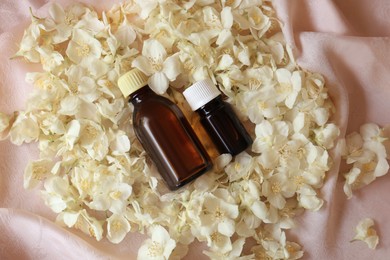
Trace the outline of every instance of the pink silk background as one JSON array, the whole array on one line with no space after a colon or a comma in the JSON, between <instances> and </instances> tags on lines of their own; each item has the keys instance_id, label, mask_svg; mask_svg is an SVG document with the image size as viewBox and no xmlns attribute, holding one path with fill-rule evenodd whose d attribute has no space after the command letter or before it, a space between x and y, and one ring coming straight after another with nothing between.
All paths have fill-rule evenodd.
<instances>
[{"instance_id":1,"label":"pink silk background","mask_svg":"<svg viewBox=\"0 0 390 260\"><path fill-rule=\"evenodd\" d=\"M346 0L340 1L318 0L275 0L274 4L279 18L284 25L283 29L286 39L293 46L299 66L323 74L326 78L329 90L337 108L337 113L334 119L341 127L342 135L359 129L360 125L367 122L374 122L383 126L390 123L390 31L390 2L386 0ZM134 259L144 236L131 233L120 245L114 245L105 240L98 242L75 230L64 229L54 224L55 214L44 205L38 190L27 191L23 189L23 173L28 160L37 157L36 144L23 145L19 147L13 145L8 141L1 141L0 149L0 259ZM386 175L355 194L352 199L347 200L342 190L343 180L338 174L340 165L340 158L336 156L334 166L321 193L326 202L319 212L307 212L297 220L297 228L288 233L290 240L296 241L303 245L306 259L390 259L390 175ZM0 111L8 113L24 108L24 103L32 87L24 82L25 72L40 69L35 66L26 64L22 61L9 59L16 51L24 29L30 22L29 7L41 14L45 14L46 1L37 0L21 1L0 0ZM362 242L349 243L354 235L354 229L358 222L365 217L373 217L380 237L380 242L376 250L371 250ZM116 1L87 1L80 1L94 6L98 10L109 9ZM201 252L201 245L194 245L185 259L207 259ZM64 0L59 2L65 6L70 3Z\"/></svg>"}]
</instances>

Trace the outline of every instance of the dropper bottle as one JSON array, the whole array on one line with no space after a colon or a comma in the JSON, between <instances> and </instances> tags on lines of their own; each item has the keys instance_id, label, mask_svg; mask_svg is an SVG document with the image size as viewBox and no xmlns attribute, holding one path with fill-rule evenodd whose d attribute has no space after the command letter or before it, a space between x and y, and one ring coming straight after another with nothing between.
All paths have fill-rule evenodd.
<instances>
[{"instance_id":1,"label":"dropper bottle","mask_svg":"<svg viewBox=\"0 0 390 260\"><path fill-rule=\"evenodd\" d=\"M227 102L223 101L221 93L215 85L209 78L195 83L184 91L183 94L188 102L192 110L197 112L200 117L200 121L203 126L218 150L221 154L225 153L229 153L232 155L236 155L247 149L252 143L252 139L238 118L231 106Z\"/></svg>"},{"instance_id":2,"label":"dropper bottle","mask_svg":"<svg viewBox=\"0 0 390 260\"><path fill-rule=\"evenodd\" d=\"M133 118L133 124L136 136L149 156L150 156L170 190L175 190L198 177L212 167L211 161L205 149L194 132L191 126L178 106L168 99L155 93L147 84L148 78L142 72L137 69L133 69L119 78L118 85L124 96L126 97L130 96L130 102L134 105Z\"/></svg>"}]
</instances>

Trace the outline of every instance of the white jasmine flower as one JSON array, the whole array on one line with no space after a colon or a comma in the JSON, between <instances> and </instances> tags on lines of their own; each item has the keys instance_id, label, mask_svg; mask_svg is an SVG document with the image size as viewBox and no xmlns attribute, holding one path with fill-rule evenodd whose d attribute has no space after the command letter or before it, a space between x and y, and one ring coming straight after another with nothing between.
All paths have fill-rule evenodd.
<instances>
[{"instance_id":1,"label":"white jasmine flower","mask_svg":"<svg viewBox=\"0 0 390 260\"><path fill-rule=\"evenodd\" d=\"M59 112L60 114L72 116L72 115L76 115L78 112L79 107L80 103L79 97L71 95L69 95L65 97L65 98L61 100Z\"/></svg>"},{"instance_id":2,"label":"white jasmine flower","mask_svg":"<svg viewBox=\"0 0 390 260\"><path fill-rule=\"evenodd\" d=\"M140 17L143 19L147 19L150 14L159 4L160 3L164 2L160 0L136 0L135 3L136 3L140 6L141 10Z\"/></svg>"},{"instance_id":3,"label":"white jasmine flower","mask_svg":"<svg viewBox=\"0 0 390 260\"><path fill-rule=\"evenodd\" d=\"M270 204L279 209L281 209L285 206L286 200L286 198L289 198L293 196L295 192L294 191L290 186L288 182L289 182L288 178L289 177L284 174L280 173L276 173L269 178L264 180L263 184L262 185L262 195L266 197Z\"/></svg>"},{"instance_id":4,"label":"white jasmine flower","mask_svg":"<svg viewBox=\"0 0 390 260\"><path fill-rule=\"evenodd\" d=\"M232 250L226 253L218 252L219 251L213 252L207 251L203 251L204 254L210 257L210 259L217 260L248 260L253 259L253 255L244 256L240 257L242 252L243 246L245 243L245 239L243 238L238 238L232 245Z\"/></svg>"},{"instance_id":5,"label":"white jasmine flower","mask_svg":"<svg viewBox=\"0 0 390 260\"><path fill-rule=\"evenodd\" d=\"M259 153L270 152L270 148L278 150L287 142L287 138L289 134L289 125L282 121L277 121L272 123L267 120L263 120L260 124L256 125L255 130L256 134L256 138L253 143L252 147L252 151Z\"/></svg>"},{"instance_id":6,"label":"white jasmine flower","mask_svg":"<svg viewBox=\"0 0 390 260\"><path fill-rule=\"evenodd\" d=\"M65 132L65 127L63 123L57 116L51 115L47 115L42 121L40 125L40 128L45 135L55 134L60 135L64 134Z\"/></svg>"},{"instance_id":7,"label":"white jasmine flower","mask_svg":"<svg viewBox=\"0 0 390 260\"><path fill-rule=\"evenodd\" d=\"M253 159L250 155L245 152L243 152L238 155L235 158L234 162L230 163L225 169L225 172L228 174L230 182L233 182L238 180L242 178L244 178L250 174L253 168Z\"/></svg>"},{"instance_id":8,"label":"white jasmine flower","mask_svg":"<svg viewBox=\"0 0 390 260\"><path fill-rule=\"evenodd\" d=\"M72 194L72 190L70 188L69 182L67 177L51 176L45 180L44 185L44 191L42 191L42 195L45 201L45 204L53 210L54 212L59 213L63 211L75 202L74 194Z\"/></svg>"},{"instance_id":9,"label":"white jasmine flower","mask_svg":"<svg viewBox=\"0 0 390 260\"><path fill-rule=\"evenodd\" d=\"M366 218L361 220L358 224L356 228L356 234L355 236L351 242L358 240L360 240L366 243L370 249L375 249L377 245L379 242L379 238L377 234L375 229L373 228L374 224L373 220L369 218Z\"/></svg>"},{"instance_id":10,"label":"white jasmine flower","mask_svg":"<svg viewBox=\"0 0 390 260\"><path fill-rule=\"evenodd\" d=\"M370 155L366 155L367 152L363 149L364 142L362 137L359 133L355 132L352 133L346 136L345 141L345 149L343 156L347 157L346 158L346 163L349 164L355 163L357 161L362 157L366 157Z\"/></svg>"},{"instance_id":11,"label":"white jasmine flower","mask_svg":"<svg viewBox=\"0 0 390 260\"><path fill-rule=\"evenodd\" d=\"M108 140L107 136L101 126L94 122L89 120L85 120L80 133L80 145L86 149L88 154L94 159L98 160L102 160L108 152Z\"/></svg>"},{"instance_id":12,"label":"white jasmine flower","mask_svg":"<svg viewBox=\"0 0 390 260\"><path fill-rule=\"evenodd\" d=\"M217 71L220 71L228 69L233 63L234 61L232 57L228 54L223 54L225 55L222 55L216 68Z\"/></svg>"},{"instance_id":13,"label":"white jasmine flower","mask_svg":"<svg viewBox=\"0 0 390 260\"><path fill-rule=\"evenodd\" d=\"M256 216L251 212L246 210L247 211L241 211L240 216L240 220L236 222L236 234L242 237L252 237L256 235L255 229L256 230L261 225L262 221Z\"/></svg>"},{"instance_id":14,"label":"white jasmine flower","mask_svg":"<svg viewBox=\"0 0 390 260\"><path fill-rule=\"evenodd\" d=\"M128 152L129 152L130 148L131 148L131 144L129 139L125 132L121 131L117 132L119 133L112 134L114 135L109 147L113 152L113 154L122 154Z\"/></svg>"},{"instance_id":15,"label":"white jasmine flower","mask_svg":"<svg viewBox=\"0 0 390 260\"><path fill-rule=\"evenodd\" d=\"M39 47L35 49L39 52L42 65L44 70L49 72L54 70L63 63L64 59L62 55L58 52L45 47Z\"/></svg>"},{"instance_id":16,"label":"white jasmine flower","mask_svg":"<svg viewBox=\"0 0 390 260\"><path fill-rule=\"evenodd\" d=\"M67 47L66 52L67 55L71 61L77 64L81 63L84 60L88 58L95 58L97 59L101 57L102 47L99 41L92 35L86 31L81 29L74 29L72 38Z\"/></svg>"},{"instance_id":17,"label":"white jasmine flower","mask_svg":"<svg viewBox=\"0 0 390 260\"><path fill-rule=\"evenodd\" d=\"M319 107L315 109L310 113L312 114L313 118L317 125L322 126L326 124L327 121L328 123L329 117L329 112L327 108Z\"/></svg>"},{"instance_id":18,"label":"white jasmine flower","mask_svg":"<svg viewBox=\"0 0 390 260\"><path fill-rule=\"evenodd\" d=\"M77 96L84 101L89 103L95 101L102 94L97 91L97 84L93 78L87 76L88 72L85 68L75 65L71 65L65 73L67 76L67 83L66 87L71 94L77 94Z\"/></svg>"},{"instance_id":19,"label":"white jasmine flower","mask_svg":"<svg viewBox=\"0 0 390 260\"><path fill-rule=\"evenodd\" d=\"M266 220L268 213L268 209L266 204L262 201L260 195L262 195L259 188L253 180L244 180L237 183L237 186L232 186L232 192L235 196L239 197L241 201L241 205L249 208L255 217L262 221ZM246 214L248 215L243 219L247 224L252 225L252 232L256 227L253 226L261 223L253 219L250 219L250 215Z\"/></svg>"},{"instance_id":20,"label":"white jasmine flower","mask_svg":"<svg viewBox=\"0 0 390 260\"><path fill-rule=\"evenodd\" d=\"M128 232L129 232L131 227L130 226L129 222L126 218L121 215L112 214L107 220L107 237L110 242L117 244L121 242L125 237Z\"/></svg>"},{"instance_id":21,"label":"white jasmine flower","mask_svg":"<svg viewBox=\"0 0 390 260\"><path fill-rule=\"evenodd\" d=\"M353 164L351 169L344 176L346 180L344 184L344 191L348 198L352 197L353 190L355 190L365 186L372 182L378 177L385 175L389 169L389 164L387 160L387 153L383 142L387 139L382 137L382 131L376 124L366 124L361 127L362 136L358 133L354 132L347 136L345 142L344 154L347 164Z\"/></svg>"},{"instance_id":22,"label":"white jasmine flower","mask_svg":"<svg viewBox=\"0 0 390 260\"><path fill-rule=\"evenodd\" d=\"M240 106L242 106L241 110L246 111L251 122L257 124L261 123L265 119L277 118L280 114L280 110L275 99L273 93L272 95L272 90L268 89L262 89L260 90L246 91L237 96L238 101Z\"/></svg>"},{"instance_id":23,"label":"white jasmine flower","mask_svg":"<svg viewBox=\"0 0 390 260\"><path fill-rule=\"evenodd\" d=\"M204 213L200 214L200 219L203 227L208 227L209 231L214 230L228 237L232 236L234 232L234 225L235 227L234 219L237 218L239 213L237 205L227 202L223 198L219 198L211 194L206 194L203 201ZM228 191L222 190L220 190L226 192Z\"/></svg>"},{"instance_id":24,"label":"white jasmine flower","mask_svg":"<svg viewBox=\"0 0 390 260\"><path fill-rule=\"evenodd\" d=\"M102 116L110 120L115 124L117 124L119 120L125 104L123 99L117 99L115 100L111 103L106 99L103 98L98 100L97 106L98 110Z\"/></svg>"},{"instance_id":25,"label":"white jasmine flower","mask_svg":"<svg viewBox=\"0 0 390 260\"><path fill-rule=\"evenodd\" d=\"M39 132L39 127L34 117L26 114L24 113L20 113L16 118L15 122L13 123L9 133L11 142L17 145L21 145L23 142L28 143L35 140L39 137L40 131Z\"/></svg>"},{"instance_id":26,"label":"white jasmine flower","mask_svg":"<svg viewBox=\"0 0 390 260\"><path fill-rule=\"evenodd\" d=\"M142 50L142 56L138 56L133 62L132 65L140 70L148 76L150 76L148 84L156 93L161 94L165 93L169 85L169 81L174 81L181 71L181 65L177 54L167 57L167 53L164 47L161 43L153 39L149 39L144 42Z\"/></svg>"},{"instance_id":27,"label":"white jasmine flower","mask_svg":"<svg viewBox=\"0 0 390 260\"><path fill-rule=\"evenodd\" d=\"M371 123L367 124L365 124L360 127L360 133L364 141L367 142L373 141L376 142L381 142L385 140L385 138L381 137L382 135L382 129L380 129L378 125Z\"/></svg>"},{"instance_id":28,"label":"white jasmine flower","mask_svg":"<svg viewBox=\"0 0 390 260\"><path fill-rule=\"evenodd\" d=\"M102 226L102 222L93 217L89 216L89 215L85 209L79 211L76 215L77 219L75 223L74 222L74 227L93 237L99 242L102 238L103 230Z\"/></svg>"},{"instance_id":29,"label":"white jasmine flower","mask_svg":"<svg viewBox=\"0 0 390 260\"><path fill-rule=\"evenodd\" d=\"M133 43L135 41L136 37L136 33L132 26L132 24L128 21L126 17L125 17L124 21L121 23L114 34L115 37L121 47L126 47Z\"/></svg>"},{"instance_id":30,"label":"white jasmine flower","mask_svg":"<svg viewBox=\"0 0 390 260\"><path fill-rule=\"evenodd\" d=\"M315 211L319 210L322 206L324 202L322 199L318 198L316 193L312 187L308 186L303 186L300 190L298 194L298 199L299 203L303 208Z\"/></svg>"},{"instance_id":31,"label":"white jasmine flower","mask_svg":"<svg viewBox=\"0 0 390 260\"><path fill-rule=\"evenodd\" d=\"M55 28L56 32L53 36L53 43L57 44L65 41L69 39L71 35L73 27L81 16L86 12L86 8L79 4L75 4L70 6L66 11L59 4L53 3L50 7L48 11L51 17L54 21L56 25Z\"/></svg>"},{"instance_id":32,"label":"white jasmine flower","mask_svg":"<svg viewBox=\"0 0 390 260\"><path fill-rule=\"evenodd\" d=\"M302 81L304 80L304 76L302 72L296 71L292 73L286 69L283 68L276 70L275 74L278 82L276 89L278 95L277 100L280 102L284 101L286 106L291 109L295 103L299 93L300 93L302 86Z\"/></svg>"},{"instance_id":33,"label":"white jasmine flower","mask_svg":"<svg viewBox=\"0 0 390 260\"><path fill-rule=\"evenodd\" d=\"M178 76L179 81L183 74L189 78L181 84L186 86L187 81L194 82L203 79L208 75L204 73L204 67L210 67L214 66L214 59L213 50L210 46L209 41L199 36L191 35L196 39L190 40L194 43L182 42L178 42L178 48L180 49L179 56L181 63L183 64L182 69L182 74Z\"/></svg>"},{"instance_id":34,"label":"white jasmine flower","mask_svg":"<svg viewBox=\"0 0 390 260\"><path fill-rule=\"evenodd\" d=\"M89 205L92 209L101 210L108 210L115 214L122 214L125 210L126 206L129 204L128 199L132 193L132 188L129 184L125 183L118 183L118 181L107 179L103 187L101 182L100 186L94 193L94 198Z\"/></svg>"},{"instance_id":35,"label":"white jasmine flower","mask_svg":"<svg viewBox=\"0 0 390 260\"><path fill-rule=\"evenodd\" d=\"M365 163L361 163L357 162L355 163L350 171L344 175L346 181L344 185L344 190L348 198L351 198L353 190L358 189L367 185L372 182L378 177L385 175L389 169L389 165L385 158L380 160L381 161L376 161L372 155L372 160Z\"/></svg>"},{"instance_id":36,"label":"white jasmine flower","mask_svg":"<svg viewBox=\"0 0 390 260\"><path fill-rule=\"evenodd\" d=\"M331 149L334 145L334 141L336 137L340 134L340 130L339 129L335 124L331 123L329 123L318 129L314 129L315 137L316 142L320 145L327 149Z\"/></svg>"},{"instance_id":37,"label":"white jasmine flower","mask_svg":"<svg viewBox=\"0 0 390 260\"><path fill-rule=\"evenodd\" d=\"M85 13L83 15L82 19L79 20L75 26L75 28L81 29L90 32L95 35L101 36L105 35L105 32L101 32L105 29L105 25L104 22L99 19L98 14L94 11L90 9L87 9Z\"/></svg>"},{"instance_id":38,"label":"white jasmine flower","mask_svg":"<svg viewBox=\"0 0 390 260\"><path fill-rule=\"evenodd\" d=\"M292 242L287 241L285 247L285 254L287 259L300 259L303 257L304 251L303 253L302 248L299 244Z\"/></svg>"},{"instance_id":39,"label":"white jasmine flower","mask_svg":"<svg viewBox=\"0 0 390 260\"><path fill-rule=\"evenodd\" d=\"M248 20L250 24L250 27L259 31L259 34L257 35L260 39L264 33L270 26L271 25L269 17L265 16L259 7L255 6L256 7L249 8L248 15Z\"/></svg>"},{"instance_id":40,"label":"white jasmine flower","mask_svg":"<svg viewBox=\"0 0 390 260\"><path fill-rule=\"evenodd\" d=\"M234 39L230 30L233 24L233 16L232 12L231 7L226 7L226 6L222 9L221 14L221 24L223 29L220 32L216 42L219 47L225 47L232 44L234 40ZM211 14L211 19L213 19L215 14Z\"/></svg>"},{"instance_id":41,"label":"white jasmine flower","mask_svg":"<svg viewBox=\"0 0 390 260\"><path fill-rule=\"evenodd\" d=\"M157 260L159 259L164 260L169 258L173 250L176 246L176 242L170 238L169 234L166 229L159 225L155 225L150 228L150 234L151 238L144 241L143 245L139 248L138 255L137 259L148 260Z\"/></svg>"},{"instance_id":42,"label":"white jasmine flower","mask_svg":"<svg viewBox=\"0 0 390 260\"><path fill-rule=\"evenodd\" d=\"M29 162L25 170L24 175L24 188L27 189L31 189L37 186L40 182L44 180L49 176L51 175L51 167L53 166L53 162L51 160L45 159L40 159L42 160L32 161L34 162Z\"/></svg>"}]
</instances>

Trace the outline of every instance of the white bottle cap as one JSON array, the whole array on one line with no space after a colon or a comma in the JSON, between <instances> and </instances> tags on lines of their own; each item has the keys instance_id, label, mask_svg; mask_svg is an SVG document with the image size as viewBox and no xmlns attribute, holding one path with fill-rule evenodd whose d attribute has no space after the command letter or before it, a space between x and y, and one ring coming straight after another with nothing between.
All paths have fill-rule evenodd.
<instances>
[{"instance_id":1,"label":"white bottle cap","mask_svg":"<svg viewBox=\"0 0 390 260\"><path fill-rule=\"evenodd\" d=\"M192 110L194 111L203 106L221 94L219 90L212 81L211 79L204 79L206 80L202 80L195 83L184 91L183 94L185 98L189 104Z\"/></svg>"}]
</instances>

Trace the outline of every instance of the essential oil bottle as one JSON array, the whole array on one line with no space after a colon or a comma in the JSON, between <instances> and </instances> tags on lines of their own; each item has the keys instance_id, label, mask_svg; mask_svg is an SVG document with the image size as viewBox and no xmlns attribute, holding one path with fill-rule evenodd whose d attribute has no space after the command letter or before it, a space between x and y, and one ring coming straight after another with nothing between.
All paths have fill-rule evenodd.
<instances>
[{"instance_id":1,"label":"essential oil bottle","mask_svg":"<svg viewBox=\"0 0 390 260\"><path fill-rule=\"evenodd\" d=\"M229 153L233 155L236 155L248 148L253 143L252 139L238 118L231 106L227 102L223 101L221 93L210 79L208 79L197 82L183 92L183 94L188 102L192 110L197 112L199 114L201 123L211 138L220 153Z\"/></svg>"},{"instance_id":2,"label":"essential oil bottle","mask_svg":"<svg viewBox=\"0 0 390 260\"><path fill-rule=\"evenodd\" d=\"M134 105L133 118L133 124L136 135L141 144L156 166L167 185L171 190L175 190L204 173L212 167L211 161L205 149L194 132L191 126L178 106L168 99L155 93L147 84L148 78L142 72L137 69L133 69L119 78L118 85L124 96L126 97L130 96L130 102Z\"/></svg>"}]
</instances>

